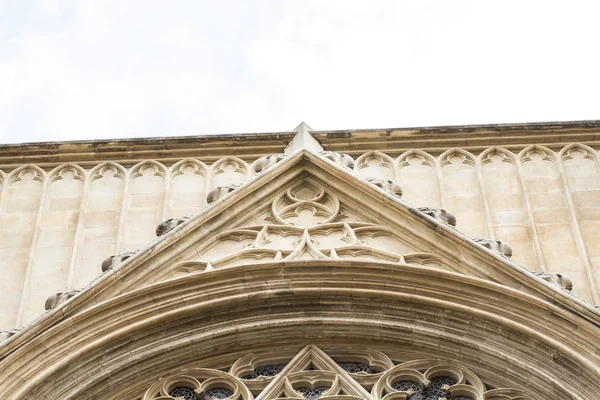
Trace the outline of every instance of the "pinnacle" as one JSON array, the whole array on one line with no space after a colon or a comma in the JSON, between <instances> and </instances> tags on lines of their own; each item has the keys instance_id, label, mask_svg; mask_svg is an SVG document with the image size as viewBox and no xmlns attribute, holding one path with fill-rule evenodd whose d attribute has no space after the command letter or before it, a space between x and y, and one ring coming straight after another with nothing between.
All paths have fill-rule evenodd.
<instances>
[{"instance_id":1,"label":"pinnacle","mask_svg":"<svg viewBox=\"0 0 600 400\"><path fill-rule=\"evenodd\" d=\"M294 129L297 133L285 149L285 153L288 154L292 153L301 149L309 149L313 151L319 152L324 150L320 143L312 136L309 132L313 130L309 125L303 121Z\"/></svg>"}]
</instances>

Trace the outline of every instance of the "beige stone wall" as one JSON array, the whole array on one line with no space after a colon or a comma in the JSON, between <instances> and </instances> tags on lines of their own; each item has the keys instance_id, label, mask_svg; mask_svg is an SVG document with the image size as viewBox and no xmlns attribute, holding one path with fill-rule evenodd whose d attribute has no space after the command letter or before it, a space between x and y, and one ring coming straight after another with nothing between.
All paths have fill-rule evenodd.
<instances>
[{"instance_id":1,"label":"beige stone wall","mask_svg":"<svg viewBox=\"0 0 600 400\"><path fill-rule=\"evenodd\" d=\"M252 163L257 156L240 158L229 156L215 160L189 158L164 161L148 160L137 163L117 162L91 163L23 165L16 168L4 168L0 178L0 261L2 300L0 311L0 330L23 326L43 313L45 299L53 294L83 287L100 274L102 260L110 255L143 247L155 238L154 228L164 219L196 213L205 206L207 193L216 187L245 182L253 176ZM513 260L529 269L566 274L573 280L576 294L596 304L600 303L600 247L596 244L600 239L600 166L598 151L585 145L570 144L553 150L537 145L516 152L494 147L474 152L458 149L439 151L410 150L399 154L375 151L352 152L357 175L399 181L404 189L403 199L417 206L442 207L455 214L458 222L456 228L471 237L484 237L509 243L514 249Z\"/></svg>"}]
</instances>

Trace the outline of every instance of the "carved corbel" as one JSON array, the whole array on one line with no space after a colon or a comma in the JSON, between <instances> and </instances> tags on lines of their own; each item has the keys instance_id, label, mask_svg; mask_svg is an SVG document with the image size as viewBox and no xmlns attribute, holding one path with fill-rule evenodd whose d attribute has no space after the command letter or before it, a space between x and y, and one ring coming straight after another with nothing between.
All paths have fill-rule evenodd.
<instances>
[{"instance_id":1,"label":"carved corbel","mask_svg":"<svg viewBox=\"0 0 600 400\"><path fill-rule=\"evenodd\" d=\"M456 225L456 217L451 213L443 209L436 209L428 207L419 207L418 210L429 216L430 216L439 221L450 226L455 227Z\"/></svg>"},{"instance_id":2,"label":"carved corbel","mask_svg":"<svg viewBox=\"0 0 600 400\"><path fill-rule=\"evenodd\" d=\"M3 331L0 331L0 343L1 343L7 340L11 337L15 335L21 331L21 329L17 328L12 329Z\"/></svg>"},{"instance_id":3,"label":"carved corbel","mask_svg":"<svg viewBox=\"0 0 600 400\"><path fill-rule=\"evenodd\" d=\"M571 280L567 276L560 274L556 274L543 272L539 271L535 271L533 274L559 288L566 291L571 292L573 288L573 284Z\"/></svg>"},{"instance_id":4,"label":"carved corbel","mask_svg":"<svg viewBox=\"0 0 600 400\"><path fill-rule=\"evenodd\" d=\"M183 217L171 218L166 220L160 223L157 227L155 232L157 237L159 237L167 233L179 225L185 222L191 218L190 216L181 216Z\"/></svg>"},{"instance_id":5,"label":"carved corbel","mask_svg":"<svg viewBox=\"0 0 600 400\"><path fill-rule=\"evenodd\" d=\"M264 156L260 158L254 163L253 168L255 173L260 173L271 167L280 161L287 157L287 154L273 154L275 155Z\"/></svg>"},{"instance_id":6,"label":"carved corbel","mask_svg":"<svg viewBox=\"0 0 600 400\"><path fill-rule=\"evenodd\" d=\"M399 183L392 180L385 180L373 178L366 178L367 181L372 184L397 197L401 197L403 192L402 188Z\"/></svg>"},{"instance_id":7,"label":"carved corbel","mask_svg":"<svg viewBox=\"0 0 600 400\"><path fill-rule=\"evenodd\" d=\"M494 241L489 239L481 238L473 238L472 240L478 244L487 248L491 250L496 253L508 258L512 257L512 250L511 246L506 243L499 241Z\"/></svg>"},{"instance_id":8,"label":"carved corbel","mask_svg":"<svg viewBox=\"0 0 600 400\"><path fill-rule=\"evenodd\" d=\"M102 272L106 272L108 270L113 268L124 261L136 254L135 250L134 252L126 252L108 257L102 263Z\"/></svg>"},{"instance_id":9,"label":"carved corbel","mask_svg":"<svg viewBox=\"0 0 600 400\"><path fill-rule=\"evenodd\" d=\"M212 202L216 201L231 192L242 186L242 184L230 184L232 185L222 186L218 187L209 192L207 198L207 204L211 204Z\"/></svg>"},{"instance_id":10,"label":"carved corbel","mask_svg":"<svg viewBox=\"0 0 600 400\"><path fill-rule=\"evenodd\" d=\"M78 289L65 293L60 292L53 295L48 298L45 303L45 309L50 310L55 308L80 292L82 290Z\"/></svg>"},{"instance_id":11,"label":"carved corbel","mask_svg":"<svg viewBox=\"0 0 600 400\"><path fill-rule=\"evenodd\" d=\"M328 151L322 151L318 153L333 162L343 167L348 168L353 170L355 165L353 158L349 155L336 152Z\"/></svg>"}]
</instances>

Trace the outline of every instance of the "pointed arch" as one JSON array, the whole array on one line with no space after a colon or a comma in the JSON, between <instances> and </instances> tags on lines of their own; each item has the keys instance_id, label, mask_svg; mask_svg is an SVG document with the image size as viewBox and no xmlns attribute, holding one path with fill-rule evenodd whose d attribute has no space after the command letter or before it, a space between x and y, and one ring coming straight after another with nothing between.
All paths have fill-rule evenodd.
<instances>
[{"instance_id":1,"label":"pointed arch","mask_svg":"<svg viewBox=\"0 0 600 400\"><path fill-rule=\"evenodd\" d=\"M563 178L563 183L567 202L571 215L575 238L580 256L583 261L590 290L591 299L596 304L600 302L600 294L598 290L600 286L600 249L591 244L596 242L596 232L600 223L600 217L595 213L587 210L597 210L600 206L600 162L597 152L590 147L582 144L574 143L563 148L558 155L560 172Z\"/></svg>"},{"instance_id":2,"label":"pointed arch","mask_svg":"<svg viewBox=\"0 0 600 400\"><path fill-rule=\"evenodd\" d=\"M143 175L145 170L150 169L154 169L154 175L160 176L164 178L167 174L167 170L165 166L161 163L157 161L153 160L145 160L138 163L131 168L129 172L130 178L132 180Z\"/></svg>"},{"instance_id":3,"label":"pointed arch","mask_svg":"<svg viewBox=\"0 0 600 400\"><path fill-rule=\"evenodd\" d=\"M403 198L410 203L420 206L426 206L434 208L441 208L441 196L437 172L436 159L431 155L419 149L412 149L399 156L396 161L396 167L398 172L399 180L402 184L403 190Z\"/></svg>"},{"instance_id":4,"label":"pointed arch","mask_svg":"<svg viewBox=\"0 0 600 400\"><path fill-rule=\"evenodd\" d=\"M35 319L38 315L46 299L55 293L68 291L71 262L76 246L76 234L81 216L82 204L86 174L84 169L74 163L68 163L58 166L48 173L48 186L42 201L40 222L37 227L36 235L33 244L33 254L53 254L52 263L41 257L33 257L31 261L29 279L22 300L22 320L27 323Z\"/></svg>"},{"instance_id":5,"label":"pointed arch","mask_svg":"<svg viewBox=\"0 0 600 400\"><path fill-rule=\"evenodd\" d=\"M208 167L200 161L192 158L186 158L172 165L169 171L170 182L168 191L167 210L165 218L178 217L186 215L192 215L198 213L206 203L207 187L208 181Z\"/></svg>"},{"instance_id":6,"label":"pointed arch","mask_svg":"<svg viewBox=\"0 0 600 400\"><path fill-rule=\"evenodd\" d=\"M500 147L492 147L484 151L479 155L484 189L489 206L490 219L495 238L510 244L513 248L514 260L520 264L531 270L539 270L540 266L536 251L537 232L532 225L532 218L522 184L516 155L510 151Z\"/></svg>"},{"instance_id":7,"label":"pointed arch","mask_svg":"<svg viewBox=\"0 0 600 400\"><path fill-rule=\"evenodd\" d=\"M129 172L129 179L125 205L121 239L119 243L119 252L136 250L143 247L154 239L156 226L163 220L165 205L167 182L167 169L163 164L153 160L145 160L132 167Z\"/></svg>"},{"instance_id":8,"label":"pointed arch","mask_svg":"<svg viewBox=\"0 0 600 400\"><path fill-rule=\"evenodd\" d=\"M100 164L92 168L89 173L90 180L101 179L107 171L110 171L112 175L123 180L125 180L127 173L126 169L121 165L117 163L111 161L107 161Z\"/></svg>"},{"instance_id":9,"label":"pointed arch","mask_svg":"<svg viewBox=\"0 0 600 400\"><path fill-rule=\"evenodd\" d=\"M388 180L397 180L397 174L394 160L386 154L378 151L370 151L358 157L355 162L355 172L364 178L372 178Z\"/></svg>"},{"instance_id":10,"label":"pointed arch","mask_svg":"<svg viewBox=\"0 0 600 400\"><path fill-rule=\"evenodd\" d=\"M550 162L556 163L556 153L550 149L544 146L538 145L532 145L527 147L520 152L518 156L518 160L523 164L532 161L532 155L537 154L541 156L543 160L548 161L552 161Z\"/></svg>"},{"instance_id":11,"label":"pointed arch","mask_svg":"<svg viewBox=\"0 0 600 400\"><path fill-rule=\"evenodd\" d=\"M453 148L441 154L438 158L442 177L441 182L444 208L456 215L457 221L457 228L472 237L489 237L488 226L485 210L485 200L480 185L477 160L470 152L457 148Z\"/></svg>"},{"instance_id":12,"label":"pointed arch","mask_svg":"<svg viewBox=\"0 0 600 400\"><path fill-rule=\"evenodd\" d=\"M47 175L45 171L37 166L33 165L24 165L14 170L8 174L8 178L7 180L9 184L22 180L24 176L28 174L32 174L32 180L38 181L43 183Z\"/></svg>"},{"instance_id":13,"label":"pointed arch","mask_svg":"<svg viewBox=\"0 0 600 400\"><path fill-rule=\"evenodd\" d=\"M577 292L584 298L591 299L590 277L586 275L585 260L581 258L580 252L577 245L577 233L567 198L567 191L564 185L559 158L555 152L545 146L533 145L522 150L518 156L521 168L525 190L530 202L534 222L539 234L540 246L542 250L548 272L554 272L560 269L578 284L581 289Z\"/></svg>"},{"instance_id":14,"label":"pointed arch","mask_svg":"<svg viewBox=\"0 0 600 400\"><path fill-rule=\"evenodd\" d=\"M1 210L0 235L3 239L0 244L0 269L2 277L0 281L0 290L3 294L4 302L0 315L0 327L5 328L14 327L21 323L24 303L23 298L28 292L28 283L30 274L33 250L39 224L47 182L47 175L45 171L35 165L24 165L9 173L5 182L3 209Z\"/></svg>"},{"instance_id":15,"label":"pointed arch","mask_svg":"<svg viewBox=\"0 0 600 400\"><path fill-rule=\"evenodd\" d=\"M83 182L86 176L86 172L83 168L76 164L72 163L66 163L56 167L48 173L49 178L50 182L60 179L64 179L64 174L69 172L73 174L73 178Z\"/></svg>"},{"instance_id":16,"label":"pointed arch","mask_svg":"<svg viewBox=\"0 0 600 400\"><path fill-rule=\"evenodd\" d=\"M489 148L480 153L478 157L482 165L492 162L491 158L495 155L500 157L502 162L513 163L517 164L517 156L512 152L504 148L495 146L490 148Z\"/></svg>"},{"instance_id":17,"label":"pointed arch","mask_svg":"<svg viewBox=\"0 0 600 400\"><path fill-rule=\"evenodd\" d=\"M98 267L106 256L114 253L118 241L119 227L121 223L123 214L123 205L127 184L127 170L121 165L110 160L97 165L88 172L88 180L81 215L81 227L79 231L80 238L74 255L74 259L69 281L71 288L77 288L85 286L100 274Z\"/></svg>"},{"instance_id":18,"label":"pointed arch","mask_svg":"<svg viewBox=\"0 0 600 400\"><path fill-rule=\"evenodd\" d=\"M211 165L210 170L211 181L210 184L210 188L214 189L218 187L231 185L234 184L243 184L249 179L250 173L250 169L247 163L241 159L236 157L229 156L220 159Z\"/></svg>"},{"instance_id":19,"label":"pointed arch","mask_svg":"<svg viewBox=\"0 0 600 400\"><path fill-rule=\"evenodd\" d=\"M598 160L598 153L591 147L584 144L578 143L573 143L564 147L558 154L559 158L563 161L565 161L572 158L571 153L576 152L580 152L584 154L584 158L595 160Z\"/></svg>"},{"instance_id":20,"label":"pointed arch","mask_svg":"<svg viewBox=\"0 0 600 400\"><path fill-rule=\"evenodd\" d=\"M459 157L462 163L474 166L476 165L476 157L470 152L460 148L452 148L442 153L438 158L441 167L443 167L449 164L452 164L451 157Z\"/></svg>"}]
</instances>

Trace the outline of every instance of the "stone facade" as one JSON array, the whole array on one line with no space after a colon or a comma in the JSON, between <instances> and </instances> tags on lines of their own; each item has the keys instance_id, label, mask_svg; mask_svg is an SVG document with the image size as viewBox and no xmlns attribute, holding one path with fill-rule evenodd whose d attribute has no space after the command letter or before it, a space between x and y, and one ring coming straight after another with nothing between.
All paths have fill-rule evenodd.
<instances>
[{"instance_id":1,"label":"stone facade","mask_svg":"<svg viewBox=\"0 0 600 400\"><path fill-rule=\"evenodd\" d=\"M365 131L313 132L303 123L293 133L8 146L0 154L0 245L3 297L0 312L0 364L6 359L6 371L22 376L28 357L42 357L47 368L81 369L70 374L28 370L32 383L22 386L8 380L0 389L8 398L61 399L73 398L136 399L255 398L406 399L435 394L450 399L489 400L563 398L590 400L600 369L594 346L600 343L600 314L593 306L600 303L600 210L600 122ZM124 347L116 351L130 366L93 366L120 340ZM81 332L89 329L99 339L87 350L89 361L68 360L95 338ZM38 352L42 336L62 348L55 356ZM148 343L163 343L175 353L140 350ZM238 329L238 334L217 343L219 329ZM251 316L265 329L262 339L258 325L244 333ZM282 352L269 351L269 337L280 342ZM157 370L142 376L133 366L137 361L146 368ZM115 318L106 325L94 320L106 312ZM558 364L539 369L548 355ZM190 311L202 309L209 323ZM191 348L176 343L175 336L191 343ZM318 331L294 328L297 322ZM165 357L179 365L176 374ZM336 337L348 343L336 346ZM219 328L218 319L230 322ZM126 386L127 377L138 382Z\"/></svg>"}]
</instances>

